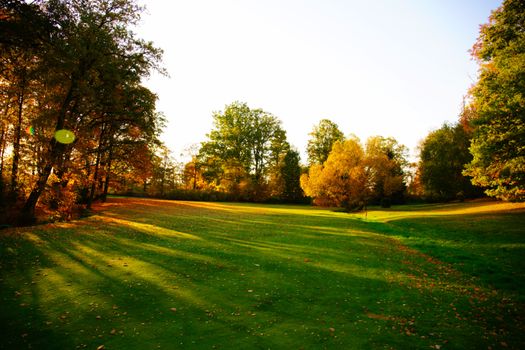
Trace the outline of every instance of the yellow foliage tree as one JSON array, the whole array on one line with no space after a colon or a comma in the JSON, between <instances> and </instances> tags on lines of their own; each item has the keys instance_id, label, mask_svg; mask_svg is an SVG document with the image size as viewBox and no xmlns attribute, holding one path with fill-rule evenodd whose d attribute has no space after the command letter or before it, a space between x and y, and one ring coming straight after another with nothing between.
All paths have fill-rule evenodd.
<instances>
[{"instance_id":1,"label":"yellow foliage tree","mask_svg":"<svg viewBox=\"0 0 525 350\"><path fill-rule=\"evenodd\" d=\"M334 145L326 161L323 165L313 165L310 169L308 174L304 174L301 178L301 186L306 194L314 199L314 203L320 205L333 205L353 209L359 208L364 205L369 194L368 174L365 164L365 153L357 137L351 137L343 142L338 141Z\"/></svg>"},{"instance_id":2,"label":"yellow foliage tree","mask_svg":"<svg viewBox=\"0 0 525 350\"><path fill-rule=\"evenodd\" d=\"M396 140L392 138L387 138L380 136L372 136L367 140L366 147L366 166L372 191L372 200L379 201L386 206L390 206L390 201L394 195L402 195L405 189L405 173L404 168L408 167L408 163L406 159L407 149L405 146L398 144Z\"/></svg>"}]
</instances>

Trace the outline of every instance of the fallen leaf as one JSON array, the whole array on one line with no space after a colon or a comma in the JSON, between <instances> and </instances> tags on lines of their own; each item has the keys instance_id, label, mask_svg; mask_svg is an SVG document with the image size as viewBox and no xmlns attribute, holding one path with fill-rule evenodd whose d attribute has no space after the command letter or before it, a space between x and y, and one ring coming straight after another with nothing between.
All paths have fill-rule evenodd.
<instances>
[{"instance_id":1,"label":"fallen leaf","mask_svg":"<svg viewBox=\"0 0 525 350\"><path fill-rule=\"evenodd\" d=\"M101 346L98 346L96 350L104 350L105 348L105 346L103 345L99 345Z\"/></svg>"},{"instance_id":2,"label":"fallen leaf","mask_svg":"<svg viewBox=\"0 0 525 350\"><path fill-rule=\"evenodd\" d=\"M170 308L171 311L176 312L177 310L177 309L173 307L174 308Z\"/></svg>"},{"instance_id":3,"label":"fallen leaf","mask_svg":"<svg viewBox=\"0 0 525 350\"><path fill-rule=\"evenodd\" d=\"M117 333L116 329L112 329L110 332L111 335L115 335Z\"/></svg>"}]
</instances>

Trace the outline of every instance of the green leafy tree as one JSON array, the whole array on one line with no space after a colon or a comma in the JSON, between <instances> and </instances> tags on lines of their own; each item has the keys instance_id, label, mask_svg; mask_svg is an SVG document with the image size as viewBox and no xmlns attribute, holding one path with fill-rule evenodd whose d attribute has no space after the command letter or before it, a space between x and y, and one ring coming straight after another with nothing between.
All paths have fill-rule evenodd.
<instances>
[{"instance_id":1,"label":"green leafy tree","mask_svg":"<svg viewBox=\"0 0 525 350\"><path fill-rule=\"evenodd\" d=\"M295 202L303 199L304 195L300 185L301 168L300 163L300 156L298 150L290 149L285 155L282 163L281 172L284 186L282 194L282 198L286 201Z\"/></svg>"},{"instance_id":2,"label":"green leafy tree","mask_svg":"<svg viewBox=\"0 0 525 350\"><path fill-rule=\"evenodd\" d=\"M344 135L336 124L327 119L322 119L313 129L311 133L309 133L310 137L308 141L307 148L308 162L310 165L317 164L323 164L327 159L335 142L344 140Z\"/></svg>"},{"instance_id":3,"label":"green leafy tree","mask_svg":"<svg viewBox=\"0 0 525 350\"><path fill-rule=\"evenodd\" d=\"M472 50L472 54L478 61L480 65L479 79L471 91L473 109L476 115L473 119L474 133L470 150L474 157L465 170L465 174L472 177L472 183L485 188L488 195L507 200L525 200L525 2L521 0L505 0L502 6L493 12L488 23L481 27L479 37Z\"/></svg>"},{"instance_id":4,"label":"green leafy tree","mask_svg":"<svg viewBox=\"0 0 525 350\"><path fill-rule=\"evenodd\" d=\"M441 128L429 133L420 146L420 158L418 170L418 177L423 188L424 194L427 197L439 200L448 200L456 198L472 197L477 195L479 191L470 183L470 179L462 174L465 165L472 160L472 156L469 151L470 139L468 134L461 125L450 125L444 124Z\"/></svg>"},{"instance_id":5,"label":"green leafy tree","mask_svg":"<svg viewBox=\"0 0 525 350\"><path fill-rule=\"evenodd\" d=\"M260 200L265 196L270 172L280 160L282 155L289 147L286 141L286 134L277 118L261 109L250 109L246 103L235 102L226 106L224 111L214 113L214 129L207 135L208 140L203 142L199 155L199 161L204 175L209 181L217 184L225 191L245 195L253 199Z\"/></svg>"}]
</instances>

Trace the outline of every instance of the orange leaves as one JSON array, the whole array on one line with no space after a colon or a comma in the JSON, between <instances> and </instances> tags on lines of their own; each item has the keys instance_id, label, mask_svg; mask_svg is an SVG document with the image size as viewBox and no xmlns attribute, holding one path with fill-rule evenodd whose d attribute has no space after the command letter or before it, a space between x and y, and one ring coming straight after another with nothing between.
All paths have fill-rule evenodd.
<instances>
[{"instance_id":1,"label":"orange leaves","mask_svg":"<svg viewBox=\"0 0 525 350\"><path fill-rule=\"evenodd\" d=\"M332 151L323 165L313 165L310 169L309 174L301 176L301 185L305 193L309 196L320 199L328 204L340 206L356 203L364 199L366 190L366 174L363 161L364 152L357 138L351 138L343 142L336 142L333 146Z\"/></svg>"}]
</instances>

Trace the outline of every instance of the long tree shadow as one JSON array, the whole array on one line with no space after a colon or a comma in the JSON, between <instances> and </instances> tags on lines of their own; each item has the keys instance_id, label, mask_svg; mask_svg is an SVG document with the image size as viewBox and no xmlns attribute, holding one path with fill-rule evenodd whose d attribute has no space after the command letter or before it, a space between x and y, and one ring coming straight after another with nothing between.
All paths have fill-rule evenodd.
<instances>
[{"instance_id":1,"label":"long tree shadow","mask_svg":"<svg viewBox=\"0 0 525 350\"><path fill-rule=\"evenodd\" d=\"M2 259L3 287L0 295L12 311L1 322L9 328L7 347L70 348L78 347L137 348L165 347L196 348L378 348L407 346L407 336L414 348L427 348L444 342L448 336L457 339L449 348L486 347L503 339L513 347L523 343L523 335L507 325L508 319L490 320L500 309L489 309L493 304L473 282L448 265L412 250L398 242L397 238L420 229L413 221L381 223L365 221L342 215L321 222L318 215L291 215L279 210L261 215L251 210L201 210L199 206L178 205L176 210L155 211L156 203L146 212L138 205L132 209L117 205L107 212L76 223L57 225L46 231L36 231L7 243L4 247L19 247L30 256L42 256L38 268L10 257ZM19 314L18 301L7 298L18 289L29 296L27 314ZM492 330L505 329L505 334L490 335ZM35 280L34 271L39 271L43 274ZM17 316L19 320L9 323L9 318Z\"/></svg>"}]
</instances>

